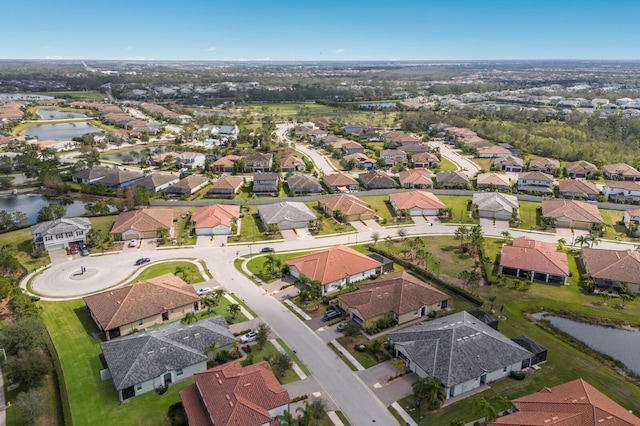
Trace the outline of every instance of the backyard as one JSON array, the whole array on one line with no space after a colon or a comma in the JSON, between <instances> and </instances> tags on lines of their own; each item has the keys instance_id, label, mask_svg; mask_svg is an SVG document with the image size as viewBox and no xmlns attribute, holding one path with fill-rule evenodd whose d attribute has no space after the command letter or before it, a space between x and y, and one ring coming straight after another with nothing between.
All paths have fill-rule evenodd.
<instances>
[{"instance_id":1,"label":"backyard","mask_svg":"<svg viewBox=\"0 0 640 426\"><path fill-rule=\"evenodd\" d=\"M243 206L241 209L241 216L240 235L230 236L228 238L228 243L241 242L250 242L282 239L282 234L278 231L271 233L265 233L263 226L258 213L258 206Z\"/></svg>"},{"instance_id":2,"label":"backyard","mask_svg":"<svg viewBox=\"0 0 640 426\"><path fill-rule=\"evenodd\" d=\"M371 209L373 209L376 214L382 218L381 225L384 226L390 226L397 225L397 216L392 207L389 201L389 195L373 195L371 196L359 196L359 198L369 204ZM409 225L413 224L413 220L409 217L405 221L400 223Z\"/></svg>"}]
</instances>

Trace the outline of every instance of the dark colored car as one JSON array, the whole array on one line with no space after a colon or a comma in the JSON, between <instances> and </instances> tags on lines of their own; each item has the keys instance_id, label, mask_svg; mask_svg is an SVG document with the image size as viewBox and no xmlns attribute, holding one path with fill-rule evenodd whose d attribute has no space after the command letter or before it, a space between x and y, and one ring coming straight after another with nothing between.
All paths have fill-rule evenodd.
<instances>
[{"instance_id":1,"label":"dark colored car","mask_svg":"<svg viewBox=\"0 0 640 426\"><path fill-rule=\"evenodd\" d=\"M136 266L139 266L144 264L150 262L150 259L148 258L139 258L135 263Z\"/></svg>"},{"instance_id":2,"label":"dark colored car","mask_svg":"<svg viewBox=\"0 0 640 426\"><path fill-rule=\"evenodd\" d=\"M270 247L265 247L261 249L261 252L275 252L274 248Z\"/></svg>"},{"instance_id":3,"label":"dark colored car","mask_svg":"<svg viewBox=\"0 0 640 426\"><path fill-rule=\"evenodd\" d=\"M325 313L323 318L327 321L338 318L342 316L342 312L337 310L330 310L326 312Z\"/></svg>"}]
</instances>

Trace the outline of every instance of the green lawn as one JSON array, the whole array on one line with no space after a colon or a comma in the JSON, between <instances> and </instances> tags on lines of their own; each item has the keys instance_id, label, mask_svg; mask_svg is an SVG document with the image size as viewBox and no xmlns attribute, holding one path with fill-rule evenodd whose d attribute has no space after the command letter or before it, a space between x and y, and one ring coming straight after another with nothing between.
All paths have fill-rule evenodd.
<instances>
[{"instance_id":1,"label":"green lawn","mask_svg":"<svg viewBox=\"0 0 640 426\"><path fill-rule=\"evenodd\" d=\"M440 166L438 170L441 171L455 171L459 170L459 167L454 163L450 160L442 156Z\"/></svg>"},{"instance_id":2,"label":"green lawn","mask_svg":"<svg viewBox=\"0 0 640 426\"><path fill-rule=\"evenodd\" d=\"M467 209L468 202L472 199L472 197L466 196L444 195L437 195L438 198L448 207L452 209L452 222L457 223L474 224L478 224L479 220L472 217Z\"/></svg>"},{"instance_id":3,"label":"green lawn","mask_svg":"<svg viewBox=\"0 0 640 426\"><path fill-rule=\"evenodd\" d=\"M1 234L2 245L11 245L17 247L16 257L21 265L25 267L30 272L37 268L47 265L51 262L47 252L44 252L44 257L36 258L31 257L32 249L31 243L33 238L29 228L25 228L23 229L17 230Z\"/></svg>"},{"instance_id":4,"label":"green lawn","mask_svg":"<svg viewBox=\"0 0 640 426\"><path fill-rule=\"evenodd\" d=\"M361 344L369 345L371 341L363 335L353 337L341 336L337 340L361 365L365 368L369 368L381 363L376 358L370 351L361 352L355 351L355 346ZM381 337L384 342L386 337Z\"/></svg>"},{"instance_id":5,"label":"green lawn","mask_svg":"<svg viewBox=\"0 0 640 426\"><path fill-rule=\"evenodd\" d=\"M386 223L380 223L384 226L388 226L397 225L398 223L394 221L397 217L389 201L389 195L371 195L369 196L359 196L359 198L368 203L371 209L373 209L376 214L382 218L383 222L386 220ZM413 224L413 220L409 218L402 224Z\"/></svg>"},{"instance_id":6,"label":"green lawn","mask_svg":"<svg viewBox=\"0 0 640 426\"><path fill-rule=\"evenodd\" d=\"M216 306L212 307L211 311L207 308L202 309L197 315L198 320L209 317L213 315L223 315L228 323L239 323L249 320L242 312L238 312L234 319L229 312L229 306L233 303L224 297L221 297L218 301ZM252 311L244 304L240 301L236 301L247 309L250 313Z\"/></svg>"},{"instance_id":7,"label":"green lawn","mask_svg":"<svg viewBox=\"0 0 640 426\"><path fill-rule=\"evenodd\" d=\"M335 234L340 233L346 233L355 232L355 228L348 223L341 223L332 217L329 217L318 208L318 201L311 201L303 203L308 207L309 207L318 218L319 223L321 223L321 231L314 235L318 236Z\"/></svg>"},{"instance_id":8,"label":"green lawn","mask_svg":"<svg viewBox=\"0 0 640 426\"><path fill-rule=\"evenodd\" d=\"M541 206L540 202L524 201L519 200L519 214L521 222L518 228L523 229L531 230L532 229L538 229L537 209Z\"/></svg>"},{"instance_id":9,"label":"green lawn","mask_svg":"<svg viewBox=\"0 0 640 426\"><path fill-rule=\"evenodd\" d=\"M97 101L101 101L106 98L106 94L96 91L55 91L51 92L37 92L38 95L51 96L61 98L69 99L73 101L84 101L88 102Z\"/></svg>"},{"instance_id":10,"label":"green lawn","mask_svg":"<svg viewBox=\"0 0 640 426\"><path fill-rule=\"evenodd\" d=\"M278 352L274 345L269 341L267 341L264 347L260 350L257 344L253 344L251 353L253 356L253 363L256 363L265 360L273 359ZM274 375L277 377L281 384L291 383L299 380L298 376L293 369L289 369L284 376L282 376L273 371Z\"/></svg>"},{"instance_id":11,"label":"green lawn","mask_svg":"<svg viewBox=\"0 0 640 426\"><path fill-rule=\"evenodd\" d=\"M281 239L282 235L278 231L271 234L267 234L264 232L263 225L260 219L257 206L243 206L241 209L241 217L240 236L228 236L228 243L239 242L247 242L273 240Z\"/></svg>"},{"instance_id":12,"label":"green lawn","mask_svg":"<svg viewBox=\"0 0 640 426\"><path fill-rule=\"evenodd\" d=\"M487 173L491 170L491 166L493 162L493 159L489 158L473 158L471 161L477 164L480 169L484 169Z\"/></svg>"},{"instance_id":13,"label":"green lawn","mask_svg":"<svg viewBox=\"0 0 640 426\"><path fill-rule=\"evenodd\" d=\"M185 272L184 277L180 274L177 275L189 284L194 284L204 282L205 279L197 268L193 263L184 261L164 261L157 264L153 264L143 270L139 276L134 279L131 283L141 281L169 273L175 274L177 268L184 268Z\"/></svg>"},{"instance_id":14,"label":"green lawn","mask_svg":"<svg viewBox=\"0 0 640 426\"><path fill-rule=\"evenodd\" d=\"M259 278L264 282L269 283L274 281L280 278L279 276L268 273L265 264L267 260L267 255L260 254L260 255L255 256L247 263L247 267L251 273ZM276 254L275 256L284 262L285 261L294 257L300 256L300 253L287 253L283 254Z\"/></svg>"}]
</instances>

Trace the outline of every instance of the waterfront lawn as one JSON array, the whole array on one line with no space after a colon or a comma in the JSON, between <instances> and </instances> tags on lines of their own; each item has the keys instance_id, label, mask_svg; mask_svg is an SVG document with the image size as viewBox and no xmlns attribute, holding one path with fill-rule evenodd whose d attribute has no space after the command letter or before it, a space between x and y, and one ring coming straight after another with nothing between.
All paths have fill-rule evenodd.
<instances>
[{"instance_id":1,"label":"waterfront lawn","mask_svg":"<svg viewBox=\"0 0 640 426\"><path fill-rule=\"evenodd\" d=\"M33 258L31 255L32 251L32 247L31 243L33 238L29 227L1 234L2 245L14 246L17 248L16 257L21 265L29 272L33 271L35 269L51 263L48 253L45 251L43 256L39 258Z\"/></svg>"}]
</instances>

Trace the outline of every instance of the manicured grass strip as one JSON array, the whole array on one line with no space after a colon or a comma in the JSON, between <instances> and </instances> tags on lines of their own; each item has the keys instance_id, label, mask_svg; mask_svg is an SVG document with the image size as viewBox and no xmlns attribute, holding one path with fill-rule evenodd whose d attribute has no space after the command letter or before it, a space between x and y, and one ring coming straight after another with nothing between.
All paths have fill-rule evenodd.
<instances>
[{"instance_id":1,"label":"manicured grass strip","mask_svg":"<svg viewBox=\"0 0 640 426\"><path fill-rule=\"evenodd\" d=\"M141 272L132 282L142 281L162 275L170 273L171 274L175 274L189 284L193 284L200 283L205 281L197 267L192 262L181 261L164 261L160 263L151 265ZM176 268L184 268L184 278L182 274L176 274Z\"/></svg>"},{"instance_id":2,"label":"manicured grass strip","mask_svg":"<svg viewBox=\"0 0 640 426\"><path fill-rule=\"evenodd\" d=\"M261 351L256 344L252 345L252 349L248 357L251 356L254 364L263 360L272 360L279 352L271 342L267 341ZM293 369L288 370L284 376L279 375L276 371L272 368L274 375L277 377L281 384L291 383L299 380L298 376Z\"/></svg>"},{"instance_id":3,"label":"manicured grass strip","mask_svg":"<svg viewBox=\"0 0 640 426\"><path fill-rule=\"evenodd\" d=\"M400 415L397 411L396 409L391 406L388 406L387 408L390 413L398 420L399 424L401 424L406 423L404 419Z\"/></svg>"},{"instance_id":4,"label":"manicured grass strip","mask_svg":"<svg viewBox=\"0 0 640 426\"><path fill-rule=\"evenodd\" d=\"M444 195L436 195L447 207L451 209L452 218L449 222L469 224L478 224L479 220L472 217L467 209L468 202L472 199L472 197L466 196ZM446 220L442 222L447 222Z\"/></svg>"},{"instance_id":5,"label":"manicured grass strip","mask_svg":"<svg viewBox=\"0 0 640 426\"><path fill-rule=\"evenodd\" d=\"M338 416L345 426L351 426L351 423L347 420L346 416L341 412L343 411L335 411L336 415Z\"/></svg>"},{"instance_id":6,"label":"manicured grass strip","mask_svg":"<svg viewBox=\"0 0 640 426\"><path fill-rule=\"evenodd\" d=\"M357 369L333 344L329 343L328 344L329 348L333 350L345 363L352 371L357 371Z\"/></svg>"},{"instance_id":7,"label":"manicured grass strip","mask_svg":"<svg viewBox=\"0 0 640 426\"><path fill-rule=\"evenodd\" d=\"M305 365L301 361L281 338L277 338L276 340L289 355L300 368L307 376L311 376L311 373Z\"/></svg>"},{"instance_id":8,"label":"manicured grass strip","mask_svg":"<svg viewBox=\"0 0 640 426\"><path fill-rule=\"evenodd\" d=\"M245 302L232 293L230 293L230 296L239 304L245 308L254 318L259 316L245 303ZM240 312L238 315L242 315Z\"/></svg>"}]
</instances>

